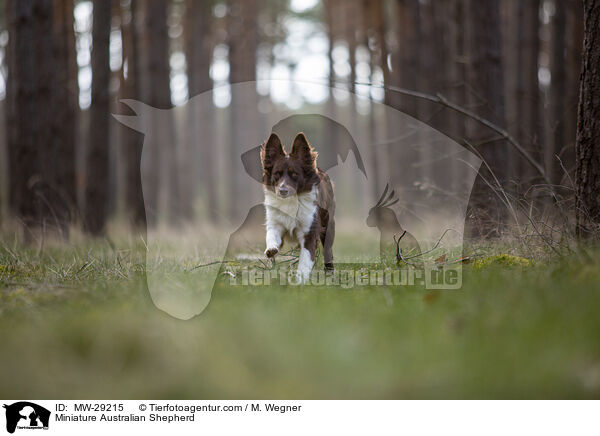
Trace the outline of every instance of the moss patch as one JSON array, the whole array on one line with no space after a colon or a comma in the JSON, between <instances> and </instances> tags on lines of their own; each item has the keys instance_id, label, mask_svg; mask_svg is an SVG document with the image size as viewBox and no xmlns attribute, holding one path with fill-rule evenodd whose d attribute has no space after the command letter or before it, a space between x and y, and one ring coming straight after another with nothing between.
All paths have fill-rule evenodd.
<instances>
[{"instance_id":1,"label":"moss patch","mask_svg":"<svg viewBox=\"0 0 600 436\"><path fill-rule=\"evenodd\" d=\"M482 259L479 259L474 262L475 269L479 269L491 266L516 267L528 267L532 266L532 262L528 259L522 257L514 256L506 254L501 254L499 255L489 256Z\"/></svg>"}]
</instances>

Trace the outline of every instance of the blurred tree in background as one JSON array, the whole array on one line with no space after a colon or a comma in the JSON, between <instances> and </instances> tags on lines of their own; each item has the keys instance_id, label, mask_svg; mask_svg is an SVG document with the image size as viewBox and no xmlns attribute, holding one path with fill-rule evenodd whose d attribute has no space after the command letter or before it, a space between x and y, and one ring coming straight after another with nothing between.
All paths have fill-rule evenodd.
<instances>
[{"instance_id":1,"label":"blurred tree in background","mask_svg":"<svg viewBox=\"0 0 600 436\"><path fill-rule=\"evenodd\" d=\"M109 170L109 107L110 60L111 3L103 0L96 0L93 4L92 46L91 57L92 86L89 133L89 147L87 153L84 213L84 225L87 231L95 235L102 233L108 216Z\"/></svg>"},{"instance_id":2,"label":"blurred tree in background","mask_svg":"<svg viewBox=\"0 0 600 436\"><path fill-rule=\"evenodd\" d=\"M600 70L600 40L599 36L600 28L600 0L585 0L584 5L584 46L581 79L580 98L577 128L577 154L576 158L577 166L577 221L579 234L588 237L596 234L600 223Z\"/></svg>"},{"instance_id":3,"label":"blurred tree in background","mask_svg":"<svg viewBox=\"0 0 600 436\"><path fill-rule=\"evenodd\" d=\"M469 220L473 235L492 236L501 234L506 215L498 190L516 199L536 199L527 213L541 217L557 205L543 185L551 181L554 193L574 203L576 180L580 213L597 225L598 128L594 96L599 84L597 54L598 2L590 0L452 0L441 2L429 0L293 0L289 1L261 0L129 0L101 1L67 0L3 0L0 39L1 66L0 109L5 127L0 138L0 161L5 173L2 178L2 218L19 223L25 235L30 228L54 229L66 237L70 225L80 225L92 235L102 235L111 219L124 219L132 225L190 222L199 217L215 223L235 210L237 197L249 192L241 176L232 171L229 186L213 185L216 171L226 169L229 157L238 156L248 144L238 135L255 122L252 112L239 108L275 105L310 108L311 102L296 88L282 100L273 86L259 90L260 101L237 102L229 87L235 83L280 77L318 79L397 108L445 133L467 148L472 147L486 160L473 192ZM143 136L111 120L110 113L132 113L118 99L135 99L160 109L178 108L189 98L214 89L213 109L205 114L189 113L186 121L175 112L167 121L155 119L161 133L145 142L148 157L143 164L155 176L148 181L145 212L139 176ZM193 128L184 135L177 125L193 125L196 116L212 116L210 123L234 126L229 139L212 137L196 156L187 158L202 133ZM420 171L396 160L393 147L377 151L372 170L381 175L370 179L374 198L400 164L404 171ZM366 136L374 140L387 122L367 106L354 112L352 122L364 126ZM528 162L501 131L512 137L543 171ZM436 100L436 96L465 110L459 112ZM323 98L340 103L334 88ZM161 144L174 143L168 154ZM492 123L496 131L476 118ZM578 103L579 129L576 136Z\"/></svg>"}]
</instances>

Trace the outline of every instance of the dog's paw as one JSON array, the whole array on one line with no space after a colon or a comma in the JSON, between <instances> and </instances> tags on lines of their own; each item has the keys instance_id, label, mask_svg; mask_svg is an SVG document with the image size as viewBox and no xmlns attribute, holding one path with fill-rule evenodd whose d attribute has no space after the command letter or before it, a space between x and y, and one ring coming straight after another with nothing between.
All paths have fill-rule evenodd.
<instances>
[{"instance_id":1,"label":"dog's paw","mask_svg":"<svg viewBox=\"0 0 600 436\"><path fill-rule=\"evenodd\" d=\"M277 253L278 255L279 249L276 247L270 247L272 248L267 248L264 252L267 258L273 258Z\"/></svg>"}]
</instances>

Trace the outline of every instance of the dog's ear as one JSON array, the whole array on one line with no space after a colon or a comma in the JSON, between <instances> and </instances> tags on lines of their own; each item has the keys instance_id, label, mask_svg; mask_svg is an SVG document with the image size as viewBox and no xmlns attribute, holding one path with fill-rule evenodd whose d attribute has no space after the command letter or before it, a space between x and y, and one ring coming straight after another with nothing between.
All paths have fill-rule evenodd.
<instances>
[{"instance_id":1,"label":"dog's ear","mask_svg":"<svg viewBox=\"0 0 600 436\"><path fill-rule=\"evenodd\" d=\"M293 142L292 148L290 156L301 161L304 167L307 168L316 169L316 161L318 154L311 146L308 141L304 133L300 132L296 136Z\"/></svg>"},{"instance_id":2,"label":"dog's ear","mask_svg":"<svg viewBox=\"0 0 600 436\"><path fill-rule=\"evenodd\" d=\"M280 138L273 132L261 149L260 154L262 166L264 171L270 171L272 168L276 159L284 156L285 154Z\"/></svg>"}]
</instances>

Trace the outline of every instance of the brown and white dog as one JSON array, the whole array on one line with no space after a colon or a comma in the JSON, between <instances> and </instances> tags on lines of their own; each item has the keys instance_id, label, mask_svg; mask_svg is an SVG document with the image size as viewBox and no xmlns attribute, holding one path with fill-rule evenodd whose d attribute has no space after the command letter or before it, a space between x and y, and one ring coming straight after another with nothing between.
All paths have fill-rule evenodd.
<instances>
[{"instance_id":1,"label":"brown and white dog","mask_svg":"<svg viewBox=\"0 0 600 436\"><path fill-rule=\"evenodd\" d=\"M303 133L298 133L294 139L290 154L286 153L279 137L273 133L261 149L261 158L263 173L263 188L265 197L266 221L266 246L265 255L272 259L279 251L284 241L301 246L297 271L302 281L306 282L309 278L314 265L317 246L320 240L323 246L324 263L325 269L333 269L333 254L332 249L335 231L334 220L335 207L333 185L328 175L316 166L317 153L311 146Z\"/></svg>"}]
</instances>

